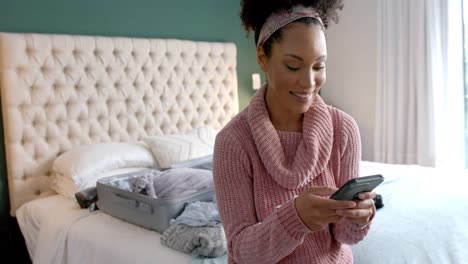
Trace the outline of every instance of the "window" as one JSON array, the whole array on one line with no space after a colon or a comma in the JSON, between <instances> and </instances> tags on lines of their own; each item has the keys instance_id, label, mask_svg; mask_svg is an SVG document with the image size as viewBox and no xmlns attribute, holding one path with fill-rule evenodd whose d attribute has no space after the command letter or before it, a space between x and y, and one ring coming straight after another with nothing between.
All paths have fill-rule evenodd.
<instances>
[{"instance_id":1,"label":"window","mask_svg":"<svg viewBox=\"0 0 468 264\"><path fill-rule=\"evenodd\" d=\"M464 68L464 99L465 131L465 135L464 139L465 145L465 168L468 168L468 25L465 24L468 22L468 0L463 0L462 3L463 14L462 18L463 22L463 46Z\"/></svg>"}]
</instances>

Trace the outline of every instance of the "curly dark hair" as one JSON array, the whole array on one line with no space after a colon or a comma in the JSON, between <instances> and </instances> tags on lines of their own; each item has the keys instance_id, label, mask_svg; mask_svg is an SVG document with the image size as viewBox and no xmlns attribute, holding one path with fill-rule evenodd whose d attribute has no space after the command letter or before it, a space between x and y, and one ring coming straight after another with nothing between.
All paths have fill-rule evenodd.
<instances>
[{"instance_id":1,"label":"curly dark hair","mask_svg":"<svg viewBox=\"0 0 468 264\"><path fill-rule=\"evenodd\" d=\"M329 21L333 20L337 24L339 19L338 10L342 10L344 0L241 0L241 8L240 17L244 28L248 36L251 30L255 32L255 43L257 43L260 30L269 15L277 11L290 9L296 5L302 5L306 7L313 7L318 13L323 22L325 28L329 26ZM267 56L270 56L271 46L272 43L281 39L281 30L277 30L263 45L263 47ZM313 19L304 18L296 21L308 24L318 22Z\"/></svg>"}]
</instances>

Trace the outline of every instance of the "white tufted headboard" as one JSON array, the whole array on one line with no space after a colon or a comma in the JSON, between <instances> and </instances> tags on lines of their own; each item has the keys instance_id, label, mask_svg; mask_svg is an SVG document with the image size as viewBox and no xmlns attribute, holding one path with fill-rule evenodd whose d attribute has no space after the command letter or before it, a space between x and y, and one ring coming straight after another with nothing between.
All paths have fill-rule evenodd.
<instances>
[{"instance_id":1,"label":"white tufted headboard","mask_svg":"<svg viewBox=\"0 0 468 264\"><path fill-rule=\"evenodd\" d=\"M232 43L221 43L199 42L170 39L151 39L66 35L0 33L0 81L9 192L11 209L10 213L14 216L18 207L30 200L53 193L49 186L52 162L58 155L75 146L88 143L136 141L147 135L168 134L187 131L193 128L206 125L221 129L238 111L236 63L236 46Z\"/></svg>"}]
</instances>

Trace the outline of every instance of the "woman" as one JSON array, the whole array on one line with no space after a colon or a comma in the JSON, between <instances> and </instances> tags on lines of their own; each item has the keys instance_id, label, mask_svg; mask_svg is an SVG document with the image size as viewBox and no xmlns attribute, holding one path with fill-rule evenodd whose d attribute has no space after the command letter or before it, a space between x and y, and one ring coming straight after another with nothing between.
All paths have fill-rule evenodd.
<instances>
[{"instance_id":1,"label":"woman","mask_svg":"<svg viewBox=\"0 0 468 264\"><path fill-rule=\"evenodd\" d=\"M241 16L246 31L254 30L257 47L257 60L268 81L252 99L248 107L236 116L217 136L214 155L214 177L217 202L228 241L229 263L353 263L352 252L347 244L357 243L364 238L370 227L370 222L375 213L374 192L362 193L359 201L338 201L327 198L349 179L358 177L361 150L359 130L356 123L349 115L324 103L317 93L326 80L325 67L327 52L324 31L330 18L336 20L336 10L342 7L341 1L309 1L279 0L262 3L257 0L243 0Z\"/></svg>"}]
</instances>

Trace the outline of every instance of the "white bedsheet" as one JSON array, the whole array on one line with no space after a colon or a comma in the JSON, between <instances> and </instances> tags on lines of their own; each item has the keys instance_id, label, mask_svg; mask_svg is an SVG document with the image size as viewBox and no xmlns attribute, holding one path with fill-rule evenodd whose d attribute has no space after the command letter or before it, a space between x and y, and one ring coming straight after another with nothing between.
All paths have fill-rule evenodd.
<instances>
[{"instance_id":1,"label":"white bedsheet","mask_svg":"<svg viewBox=\"0 0 468 264\"><path fill-rule=\"evenodd\" d=\"M468 174L464 171L426 168L418 166L398 165L388 165L369 162L362 162L361 169L361 175L367 175L379 173L385 177L385 182L376 188L376 192L383 195L384 207L378 210L374 219L371 229L365 239L352 247L355 263L403 264L407 263L444 264L458 264L468 263Z\"/></svg>"},{"instance_id":2,"label":"white bedsheet","mask_svg":"<svg viewBox=\"0 0 468 264\"><path fill-rule=\"evenodd\" d=\"M65 263L69 264L96 263L120 263L124 264L133 263L190 263L191 256L168 248L160 244L160 234L125 222L98 211L91 213L87 210L80 209L76 201L57 195L31 201L20 208L17 213L17 217L21 230L24 235L28 250L35 264L42 264Z\"/></svg>"}]
</instances>

